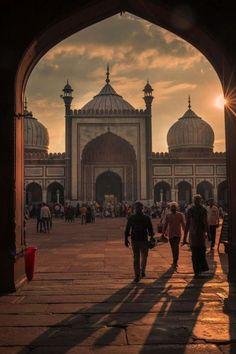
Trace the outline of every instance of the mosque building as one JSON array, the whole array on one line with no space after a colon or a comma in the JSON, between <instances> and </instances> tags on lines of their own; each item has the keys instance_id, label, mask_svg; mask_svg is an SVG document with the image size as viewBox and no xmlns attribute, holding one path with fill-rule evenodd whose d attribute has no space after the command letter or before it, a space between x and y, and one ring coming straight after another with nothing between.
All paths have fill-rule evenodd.
<instances>
[{"instance_id":1,"label":"mosque building","mask_svg":"<svg viewBox=\"0 0 236 354\"><path fill-rule=\"evenodd\" d=\"M143 96L145 108L140 110L136 109L114 90L110 83L110 75L108 66L104 88L80 109L72 109L73 89L67 81L61 96L65 105L65 153L48 153L49 140L48 131L27 109L27 103L25 103L24 135L25 139L25 204L31 204L43 201L49 203L70 201L71 203L96 201L100 203L107 201L119 202L123 201L132 202L138 199L149 205L155 202L176 200L182 203L191 203L194 193L200 193L205 200L213 197L222 207L227 205L226 165L225 152L213 152L214 133L210 125L200 117L192 109L189 97L188 110L170 128L167 135L168 153L152 152L152 112L153 90L148 81L143 90Z\"/></svg>"}]
</instances>

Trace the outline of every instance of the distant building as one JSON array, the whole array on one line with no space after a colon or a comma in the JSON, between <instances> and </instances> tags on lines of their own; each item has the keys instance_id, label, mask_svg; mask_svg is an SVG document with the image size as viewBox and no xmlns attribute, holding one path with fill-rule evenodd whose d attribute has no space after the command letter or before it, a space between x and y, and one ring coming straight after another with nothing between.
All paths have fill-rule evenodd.
<instances>
[{"instance_id":1,"label":"distant building","mask_svg":"<svg viewBox=\"0 0 236 354\"><path fill-rule=\"evenodd\" d=\"M153 89L148 82L143 90L144 94L145 109L141 110L136 109L116 92L111 85L108 68L106 76L105 85L96 96L79 110L71 110L72 97L73 90L68 81L64 88L62 98L65 104L65 130L66 152L62 154L48 154L49 139L47 129L25 108L25 198L27 204L36 203L41 201L50 202L60 202L69 201L74 202L93 201L102 202L106 200L125 201L131 202L138 199L148 204L159 201L177 200L181 203L188 203L192 201L193 194L200 193L206 200L212 197L220 204L225 206L227 202L226 169L225 153L213 153L214 133L210 125L192 111L189 97L188 110L169 129L167 137L169 153L152 153L152 113Z\"/></svg>"}]
</instances>

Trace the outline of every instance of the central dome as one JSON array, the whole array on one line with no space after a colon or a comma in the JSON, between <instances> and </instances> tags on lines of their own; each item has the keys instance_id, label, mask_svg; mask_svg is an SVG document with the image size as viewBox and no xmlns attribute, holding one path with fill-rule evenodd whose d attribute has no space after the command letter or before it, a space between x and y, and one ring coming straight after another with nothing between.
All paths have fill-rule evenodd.
<instances>
[{"instance_id":1,"label":"central dome","mask_svg":"<svg viewBox=\"0 0 236 354\"><path fill-rule=\"evenodd\" d=\"M213 152L214 136L213 130L210 125L201 118L202 117L197 116L195 112L191 110L191 106L189 101L189 108L184 114L177 122L172 125L168 132L167 139L168 146L169 152L174 154L189 155L203 155L208 154Z\"/></svg>"},{"instance_id":2,"label":"central dome","mask_svg":"<svg viewBox=\"0 0 236 354\"><path fill-rule=\"evenodd\" d=\"M110 84L109 73L109 68L108 66L107 73L107 77L105 86L102 89L97 95L93 97L94 98L82 107L82 110L92 110L103 111L107 110L110 111L127 110L132 111L136 109L131 105L131 104L126 101L118 94L116 92Z\"/></svg>"}]
</instances>

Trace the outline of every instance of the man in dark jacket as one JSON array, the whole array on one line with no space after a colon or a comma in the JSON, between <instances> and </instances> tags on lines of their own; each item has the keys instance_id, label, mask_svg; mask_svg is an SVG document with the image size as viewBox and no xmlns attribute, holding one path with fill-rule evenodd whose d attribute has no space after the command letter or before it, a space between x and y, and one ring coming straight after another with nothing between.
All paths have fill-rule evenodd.
<instances>
[{"instance_id":1,"label":"man in dark jacket","mask_svg":"<svg viewBox=\"0 0 236 354\"><path fill-rule=\"evenodd\" d=\"M148 253L148 236L153 237L154 235L153 228L150 217L143 214L143 206L141 202L136 202L134 206L135 214L131 215L128 219L127 224L125 230L125 246L128 247L130 243L128 239L131 233L131 242L133 253L134 263L134 270L135 276L134 281L137 282L140 280L140 277L145 277L145 270L147 261ZM139 263L141 258L141 264Z\"/></svg>"}]
</instances>

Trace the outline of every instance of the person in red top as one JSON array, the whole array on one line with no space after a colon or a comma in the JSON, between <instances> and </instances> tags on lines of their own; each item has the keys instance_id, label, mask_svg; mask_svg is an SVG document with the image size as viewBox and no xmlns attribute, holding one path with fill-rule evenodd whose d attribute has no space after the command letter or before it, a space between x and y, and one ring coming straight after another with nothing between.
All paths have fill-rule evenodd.
<instances>
[{"instance_id":1,"label":"person in red top","mask_svg":"<svg viewBox=\"0 0 236 354\"><path fill-rule=\"evenodd\" d=\"M185 227L185 222L184 217L182 213L177 211L178 206L176 202L172 202L170 207L171 213L167 214L166 217L165 221L162 236L161 235L162 239L164 239L166 231L167 231L169 241L171 248L173 260L172 266L173 266L176 270L178 266L179 250L179 246L181 238L181 226L183 231L184 231Z\"/></svg>"}]
</instances>

